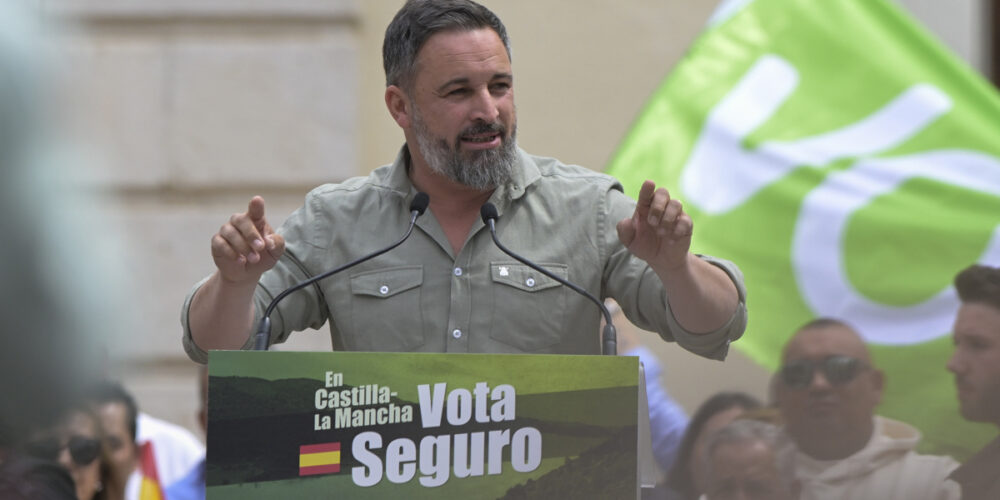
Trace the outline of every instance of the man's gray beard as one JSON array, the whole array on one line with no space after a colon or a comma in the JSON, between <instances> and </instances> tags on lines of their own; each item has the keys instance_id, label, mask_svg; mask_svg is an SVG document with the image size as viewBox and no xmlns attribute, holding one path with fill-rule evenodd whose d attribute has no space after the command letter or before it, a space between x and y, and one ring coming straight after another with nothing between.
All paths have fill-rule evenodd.
<instances>
[{"instance_id":1,"label":"man's gray beard","mask_svg":"<svg viewBox=\"0 0 1000 500\"><path fill-rule=\"evenodd\" d=\"M517 155L516 148L516 126L511 132L509 138L505 138L501 132L501 146L494 149L468 152L470 159L463 158L461 150L451 148L445 139L436 139L431 136L419 114L414 112L413 119L414 129L421 153L431 170L455 182L477 190L487 191L508 183L512 179L513 166ZM477 129L488 128L490 126L481 126ZM472 133L467 129L463 134ZM460 142L456 137L456 145Z\"/></svg>"}]
</instances>

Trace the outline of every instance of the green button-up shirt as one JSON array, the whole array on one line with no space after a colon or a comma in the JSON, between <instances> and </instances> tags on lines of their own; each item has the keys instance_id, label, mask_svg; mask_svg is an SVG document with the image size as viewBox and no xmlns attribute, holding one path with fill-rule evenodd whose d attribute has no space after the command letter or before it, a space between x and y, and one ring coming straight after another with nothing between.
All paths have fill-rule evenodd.
<instances>
[{"instance_id":1,"label":"green button-up shirt","mask_svg":"<svg viewBox=\"0 0 1000 500\"><path fill-rule=\"evenodd\" d=\"M593 302L501 252L492 241L488 227L477 221L457 256L430 209L418 221L412 236L396 249L287 296L272 313L272 342L283 342L290 332L329 325L333 345L336 350L447 352L600 354L600 311ZM662 283L649 266L626 250L617 237L616 222L633 214L635 204L611 176L519 151L512 182L496 189L490 200L498 208L497 233L503 245L599 297L614 297L632 322L698 354L723 360L730 341L741 337L746 325L745 290L740 271L729 261L702 256L728 273L739 291L740 305L727 323L717 331L698 335L684 330L672 315ZM376 169L367 177L318 187L306 196L305 205L291 215L279 230L286 240L286 251L274 268L263 274L254 296L258 318L273 297L294 284L392 244L404 234L410 219L409 204L416 192L407 175L407 154L405 146L393 164ZM191 359L204 362L206 353L193 343L186 315L198 283L183 305L184 345Z\"/></svg>"}]
</instances>

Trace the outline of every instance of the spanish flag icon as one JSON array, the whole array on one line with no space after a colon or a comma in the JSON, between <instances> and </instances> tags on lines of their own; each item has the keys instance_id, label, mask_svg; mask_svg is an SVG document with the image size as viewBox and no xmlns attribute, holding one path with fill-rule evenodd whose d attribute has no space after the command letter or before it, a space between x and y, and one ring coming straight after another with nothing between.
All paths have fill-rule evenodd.
<instances>
[{"instance_id":1,"label":"spanish flag icon","mask_svg":"<svg viewBox=\"0 0 1000 500\"><path fill-rule=\"evenodd\" d=\"M339 473L340 469L340 453L341 445L338 441L337 442L325 443L300 446L299 467L299 476Z\"/></svg>"}]
</instances>

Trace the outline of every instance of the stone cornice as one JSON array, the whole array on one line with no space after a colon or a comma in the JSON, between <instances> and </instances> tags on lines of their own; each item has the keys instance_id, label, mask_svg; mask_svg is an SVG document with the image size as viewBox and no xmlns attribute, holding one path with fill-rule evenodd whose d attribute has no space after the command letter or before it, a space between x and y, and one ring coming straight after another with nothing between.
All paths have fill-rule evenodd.
<instances>
[{"instance_id":1,"label":"stone cornice","mask_svg":"<svg viewBox=\"0 0 1000 500\"><path fill-rule=\"evenodd\" d=\"M293 19L320 21L347 21L357 19L361 13L357 0L128 0L47 0L41 4L44 11L53 16L82 20L99 21L124 20L163 21L174 19Z\"/></svg>"}]
</instances>

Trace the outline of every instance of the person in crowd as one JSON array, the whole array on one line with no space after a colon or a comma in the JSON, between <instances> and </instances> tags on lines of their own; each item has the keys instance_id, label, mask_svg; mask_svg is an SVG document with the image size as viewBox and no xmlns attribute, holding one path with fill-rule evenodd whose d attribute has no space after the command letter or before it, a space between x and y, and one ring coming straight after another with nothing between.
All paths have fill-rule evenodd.
<instances>
[{"instance_id":1,"label":"person in crowd","mask_svg":"<svg viewBox=\"0 0 1000 500\"><path fill-rule=\"evenodd\" d=\"M785 441L780 450L780 459L792 464L792 474L799 487L801 500L822 499L942 500L959 498L957 485L946 479L957 464L951 457L920 455L914 451L921 434L911 425L875 415L885 382L883 373L873 364L867 347L857 331L841 320L820 317L800 327L783 348L782 363L774 387L776 402L784 424Z\"/></svg>"},{"instance_id":2,"label":"person in crowd","mask_svg":"<svg viewBox=\"0 0 1000 500\"><path fill-rule=\"evenodd\" d=\"M177 425L152 416L140 411L132 395L118 382L105 380L96 384L87 394L87 398L95 413L100 416L104 431L106 448L108 449L111 474L105 488L106 498L110 500L118 499L139 500L143 497L143 470L139 467L143 446L150 447L147 467L155 468L159 487L169 500L187 498L184 483L199 472L205 456L205 447L191 432Z\"/></svg>"},{"instance_id":3,"label":"person in crowd","mask_svg":"<svg viewBox=\"0 0 1000 500\"><path fill-rule=\"evenodd\" d=\"M480 215L487 201L497 210L496 233L515 252L542 263L598 297L615 297L631 321L700 355L721 360L746 328L745 293L740 272L731 262L690 253L693 223L677 198L648 180L641 188L637 203L624 195L621 185L610 176L525 152L517 146L513 72L508 31L494 13L470 0L409 0L403 5L387 28L383 48L386 108L406 139L394 162L363 177L316 188L277 232L268 224L263 198L253 197L246 211L232 216L211 239L215 272L192 289L182 309L185 348L192 359L205 363L207 349L250 348L252 329L273 297L288 287L383 247L405 234L411 215L410 205L419 191L429 195L429 207L401 247L286 297L271 316L270 342L283 341L291 332L329 324L334 350L517 353L598 354L601 343L594 335L601 316L593 303L500 251Z\"/></svg>"},{"instance_id":4,"label":"person in crowd","mask_svg":"<svg viewBox=\"0 0 1000 500\"><path fill-rule=\"evenodd\" d=\"M105 446L109 452L110 473L108 482L105 486L107 500L120 500L126 498L126 489L130 477L135 474L138 463L138 447L136 443L136 429L138 414L138 408L134 399L121 384L108 380L99 383L88 392L89 403L100 418L104 432Z\"/></svg>"},{"instance_id":5,"label":"person in crowd","mask_svg":"<svg viewBox=\"0 0 1000 500\"><path fill-rule=\"evenodd\" d=\"M954 374L961 414L965 419L976 422L986 422L1000 426L1000 268L980 265L973 265L959 272L954 283L961 302L953 328L954 352L947 364L947 369ZM949 476L960 485L963 500L1000 499L1000 436L984 447Z\"/></svg>"},{"instance_id":6,"label":"person in crowd","mask_svg":"<svg viewBox=\"0 0 1000 500\"><path fill-rule=\"evenodd\" d=\"M105 438L100 419L82 399L77 405L68 411L54 427L37 429L23 446L26 453L39 459L56 461L68 471L73 481L77 500L105 500L109 498L106 486L110 481L111 475L110 455L105 445Z\"/></svg>"},{"instance_id":7,"label":"person in crowd","mask_svg":"<svg viewBox=\"0 0 1000 500\"><path fill-rule=\"evenodd\" d=\"M708 500L791 500L795 497L787 475L782 473L777 458L777 451L780 431L776 425L753 419L738 418L712 434L708 438L705 455L707 476L707 490L704 497Z\"/></svg>"},{"instance_id":8,"label":"person in crowd","mask_svg":"<svg viewBox=\"0 0 1000 500\"><path fill-rule=\"evenodd\" d=\"M696 500L707 491L708 481L705 465L706 444L710 435L749 411L761 408L762 404L751 395L740 392L720 392L706 399L692 415L682 440L673 466L665 482L669 489L668 496L671 500Z\"/></svg>"}]
</instances>

